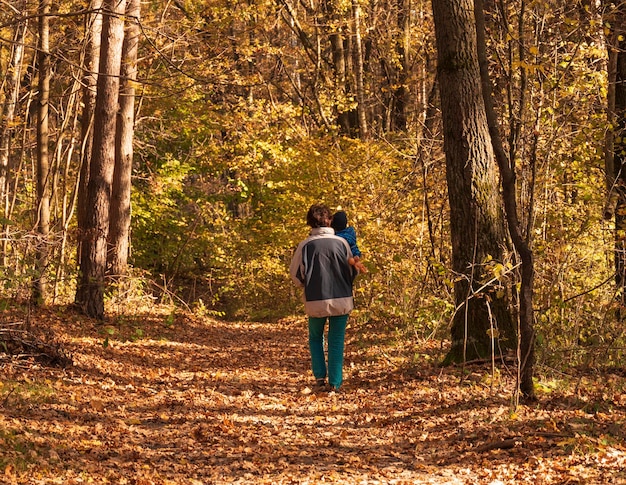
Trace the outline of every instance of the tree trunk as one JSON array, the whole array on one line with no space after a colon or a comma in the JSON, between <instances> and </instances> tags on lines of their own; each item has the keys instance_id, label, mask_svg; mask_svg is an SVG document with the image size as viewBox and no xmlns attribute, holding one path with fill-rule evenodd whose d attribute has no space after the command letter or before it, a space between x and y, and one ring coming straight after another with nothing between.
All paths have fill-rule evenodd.
<instances>
[{"instance_id":1,"label":"tree trunk","mask_svg":"<svg viewBox=\"0 0 626 485\"><path fill-rule=\"evenodd\" d=\"M19 82L24 52L24 39L26 32L28 22L25 20L16 25L13 45L5 82L5 96L0 123L0 199L2 207L6 207L7 189L10 146L10 142L14 132L13 124L19 91L20 86ZM5 210L2 215L7 216Z\"/></svg>"},{"instance_id":2,"label":"tree trunk","mask_svg":"<svg viewBox=\"0 0 626 485\"><path fill-rule=\"evenodd\" d=\"M438 55L438 73L444 132L444 149L446 157L446 173L451 217L450 224L451 228L453 269L457 276L454 288L456 309L451 332L452 346L444 363L460 362L477 358L485 358L499 351L516 348L515 332L507 298L492 285L483 284L494 277L487 263L502 264L507 243L502 208L500 202L498 173L488 128L482 91L476 40L476 28L472 0L432 0Z\"/></svg>"},{"instance_id":3,"label":"tree trunk","mask_svg":"<svg viewBox=\"0 0 626 485\"><path fill-rule=\"evenodd\" d=\"M49 179L49 107L50 73L49 28L50 0L42 0L39 7L38 75L39 79L38 87L37 146L37 246L36 276L33 285L32 299L37 304L44 303L46 296L46 281L45 274L48 261L48 241L50 218Z\"/></svg>"},{"instance_id":4,"label":"tree trunk","mask_svg":"<svg viewBox=\"0 0 626 485\"><path fill-rule=\"evenodd\" d=\"M104 315L104 281L107 257L107 239L108 233L111 190L115 160L116 117L118 108L119 80L124 29L125 0L105 0L101 51L95 110L92 158L90 165L86 205L87 209L85 231L82 235L82 247L80 263L80 280L78 284L76 299L86 314L91 317L102 319Z\"/></svg>"},{"instance_id":5,"label":"tree trunk","mask_svg":"<svg viewBox=\"0 0 626 485\"><path fill-rule=\"evenodd\" d=\"M5 80L5 96L0 123L0 205L2 209L0 213L4 218L2 225L4 236L2 243L2 266L8 266L9 226L8 221L10 217L11 198L10 183L10 163L11 141L15 135L15 129L14 122L20 87L20 78L24 54L25 38L29 21L25 20L18 23L15 30L14 41ZM23 0L20 11L25 11L27 3Z\"/></svg>"},{"instance_id":6,"label":"tree trunk","mask_svg":"<svg viewBox=\"0 0 626 485\"><path fill-rule=\"evenodd\" d=\"M346 41L344 33L345 27L345 19L336 11L336 7L332 0L324 0L323 5L325 16L325 21L329 24L328 31L331 49L333 70L334 70L334 88L337 94L336 104L337 114L337 123L341 134L352 137L356 136L357 124L356 110L349 106L349 99L352 95L349 82L349 70L348 57L345 46Z\"/></svg>"},{"instance_id":7,"label":"tree trunk","mask_svg":"<svg viewBox=\"0 0 626 485\"><path fill-rule=\"evenodd\" d=\"M485 36L483 0L475 0L475 12L477 35L477 49L480 67L484 101L491 139L502 180L503 195L507 224L513 244L521 259L521 283L519 293L519 352L518 356L519 380L519 388L523 397L530 402L535 399L533 378L535 357L534 352L534 342L535 338L533 312L534 265L532 252L523 236L517 208L515 168L511 165L513 160L509 160L503 147L499 131L497 118L493 104L491 83L489 78Z\"/></svg>"},{"instance_id":8,"label":"tree trunk","mask_svg":"<svg viewBox=\"0 0 626 485\"><path fill-rule=\"evenodd\" d=\"M624 319L626 310L626 155L626 92L626 24L623 19L625 13L621 10L625 7L618 7L613 13L611 24L613 25L612 39L609 43L611 50L610 56L609 81L615 87L610 91L609 102L609 117L613 119L614 131L612 141L612 149L613 157L611 167L614 173L606 175L612 182L611 197L614 201L615 239L614 255L616 276L616 287L620 303L618 318Z\"/></svg>"},{"instance_id":9,"label":"tree trunk","mask_svg":"<svg viewBox=\"0 0 626 485\"><path fill-rule=\"evenodd\" d=\"M81 262L82 248L82 241L86 230L87 206L87 187L89 180L90 165L92 152L93 130L100 53L102 26L102 13L99 11L102 7L103 0L91 0L90 5L91 13L87 15L85 27L86 38L85 72L83 76L83 87L82 91L83 107L81 119L81 129L80 176L78 188L77 218L78 236L77 260ZM83 289L79 286L76 297L77 304L84 299L80 293Z\"/></svg>"},{"instance_id":10,"label":"tree trunk","mask_svg":"<svg viewBox=\"0 0 626 485\"><path fill-rule=\"evenodd\" d=\"M409 57L410 35L410 0L396 0L398 12L397 17L397 24L400 34L400 38L397 44L397 52L400 68L398 72L397 86L394 90L391 126L392 130L402 131L406 131L407 127L407 112L410 97L408 84L409 80Z\"/></svg>"},{"instance_id":11,"label":"tree trunk","mask_svg":"<svg viewBox=\"0 0 626 485\"><path fill-rule=\"evenodd\" d=\"M361 9L360 0L352 0L352 8L355 44L354 54L355 64L356 91L357 105L357 113L360 139L365 140L368 138L367 109L365 98L364 77L364 64L361 34Z\"/></svg>"},{"instance_id":12,"label":"tree trunk","mask_svg":"<svg viewBox=\"0 0 626 485\"><path fill-rule=\"evenodd\" d=\"M116 128L117 132L115 166L112 191L109 234L109 274L113 276L124 275L127 271L127 264L129 253L131 214L131 182L133 155L134 116L135 86L137 75L137 56L140 31L139 25L140 17L140 0L129 0L126 13L127 23L122 53L121 80L119 104L119 110Z\"/></svg>"},{"instance_id":13,"label":"tree trunk","mask_svg":"<svg viewBox=\"0 0 626 485\"><path fill-rule=\"evenodd\" d=\"M606 192L606 204L604 210L604 218L608 220L614 217L616 197L615 187L616 177L614 147L615 130L607 129L605 135L604 157ZM614 31L608 40L607 38L604 43L608 52L606 68L607 72L607 122L609 127L616 126L615 104L617 65L619 47L617 44L617 37ZM603 25L602 17L598 25Z\"/></svg>"},{"instance_id":14,"label":"tree trunk","mask_svg":"<svg viewBox=\"0 0 626 485\"><path fill-rule=\"evenodd\" d=\"M57 140L56 160L57 168L55 172L61 181L60 195L56 199L60 204L60 219L56 220L56 225L60 230L60 244L58 235L56 239L58 248L58 258L56 262L56 271L53 292L53 303L57 300L61 289L65 287L67 266L66 262L68 255L66 250L69 233L68 229L73 220L73 215L76 208L78 183L80 182L80 177L73 178L74 165L77 142L76 132L79 126L81 91L81 79L76 77L72 84L62 120L59 129L60 134ZM68 134L67 144L63 143L63 134Z\"/></svg>"}]
</instances>

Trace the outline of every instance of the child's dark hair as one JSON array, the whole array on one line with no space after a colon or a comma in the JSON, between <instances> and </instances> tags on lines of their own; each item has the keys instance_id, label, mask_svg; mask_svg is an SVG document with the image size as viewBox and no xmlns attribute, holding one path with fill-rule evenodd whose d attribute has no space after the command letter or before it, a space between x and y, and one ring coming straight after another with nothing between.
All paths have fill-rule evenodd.
<instances>
[{"instance_id":1,"label":"child's dark hair","mask_svg":"<svg viewBox=\"0 0 626 485\"><path fill-rule=\"evenodd\" d=\"M331 211L326 205L322 204L313 204L309 209L307 215L307 223L311 228L328 227L331 220Z\"/></svg>"},{"instance_id":2,"label":"child's dark hair","mask_svg":"<svg viewBox=\"0 0 626 485\"><path fill-rule=\"evenodd\" d=\"M331 227L336 231L340 231L346 229L347 225L347 214L343 211L339 211L334 214L332 218Z\"/></svg>"}]
</instances>

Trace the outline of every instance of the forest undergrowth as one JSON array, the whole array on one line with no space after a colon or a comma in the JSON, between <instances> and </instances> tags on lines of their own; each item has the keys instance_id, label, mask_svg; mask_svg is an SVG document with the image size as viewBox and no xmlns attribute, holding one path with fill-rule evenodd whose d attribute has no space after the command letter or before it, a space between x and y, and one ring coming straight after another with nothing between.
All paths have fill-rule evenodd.
<instances>
[{"instance_id":1,"label":"forest undergrowth","mask_svg":"<svg viewBox=\"0 0 626 485\"><path fill-rule=\"evenodd\" d=\"M51 362L0 348L0 482L8 484L281 484L621 484L626 483L626 381L623 369L591 372L538 369L537 404L514 406L514 369L507 367L474 366L441 368L437 364L446 348L436 341L409 342L383 324L353 325L348 330L344 385L340 394L312 393L304 317L261 323L219 321L157 306L131 316L111 314L103 325L61 306L23 312L7 308L0 316L0 328L26 328L69 359Z\"/></svg>"}]
</instances>

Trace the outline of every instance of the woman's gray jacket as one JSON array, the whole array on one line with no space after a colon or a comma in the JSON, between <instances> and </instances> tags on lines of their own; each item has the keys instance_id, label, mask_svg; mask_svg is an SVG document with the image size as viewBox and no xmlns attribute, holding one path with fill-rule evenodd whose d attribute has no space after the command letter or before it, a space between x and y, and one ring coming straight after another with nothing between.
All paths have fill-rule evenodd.
<instances>
[{"instance_id":1,"label":"woman's gray jacket","mask_svg":"<svg viewBox=\"0 0 626 485\"><path fill-rule=\"evenodd\" d=\"M348 259L353 256L348 243L343 238L336 236L333 229L328 227L312 228L309 236L298 245L290 265L290 274L293 281L297 286L304 288L305 312L311 317L322 317L344 315L350 313L354 306L352 289L354 280L358 272L349 264Z\"/></svg>"}]
</instances>

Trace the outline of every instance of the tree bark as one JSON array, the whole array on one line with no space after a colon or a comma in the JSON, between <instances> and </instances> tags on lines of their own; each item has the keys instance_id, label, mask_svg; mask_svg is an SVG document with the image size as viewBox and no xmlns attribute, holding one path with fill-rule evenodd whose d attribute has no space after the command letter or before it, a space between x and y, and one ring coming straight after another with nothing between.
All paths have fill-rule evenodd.
<instances>
[{"instance_id":1,"label":"tree bark","mask_svg":"<svg viewBox=\"0 0 626 485\"><path fill-rule=\"evenodd\" d=\"M333 0L324 0L322 4L325 16L325 21L329 24L328 31L330 43L334 76L334 88L337 94L335 106L337 110L337 124L341 134L352 137L356 135L358 124L356 110L349 105L349 101L353 93L350 87L350 64L346 61L350 58L346 52L346 40L344 30L345 19L337 12Z\"/></svg>"},{"instance_id":2,"label":"tree bark","mask_svg":"<svg viewBox=\"0 0 626 485\"><path fill-rule=\"evenodd\" d=\"M124 27L125 0L107 0L104 4L101 54L100 58L95 109L92 157L90 165L86 205L87 209L85 231L82 235L82 247L80 263L80 279L78 283L76 299L87 316L100 319L104 318L104 293L111 190L115 161L116 119L118 108L119 82Z\"/></svg>"},{"instance_id":3,"label":"tree bark","mask_svg":"<svg viewBox=\"0 0 626 485\"><path fill-rule=\"evenodd\" d=\"M108 264L110 276L124 275L127 271L130 242L131 208L131 181L133 157L133 148L135 96L135 86L137 75L137 58L140 29L140 0L128 0L126 15L128 22L126 27L122 53L121 82L117 126L115 166L113 181L110 216Z\"/></svg>"},{"instance_id":4,"label":"tree bark","mask_svg":"<svg viewBox=\"0 0 626 485\"><path fill-rule=\"evenodd\" d=\"M487 357L502 350L515 348L515 332L508 302L492 285L483 284L494 276L485 271L485 263L490 261L503 262L507 242L502 209L500 202L498 172L490 137L482 92L477 47L473 2L469 0L432 0L438 58L438 73L444 133L444 150L446 157L446 173L451 217L452 259L454 272L458 275L454 287L456 310L451 331L452 345L444 363L449 363Z\"/></svg>"},{"instance_id":5,"label":"tree bark","mask_svg":"<svg viewBox=\"0 0 626 485\"><path fill-rule=\"evenodd\" d=\"M44 303L46 296L46 279L45 274L48 261L48 242L50 219L49 181L49 110L50 76L49 27L50 0L42 0L39 7L38 74L39 78L38 85L37 138L37 238L37 256L35 278L33 285L32 299L37 304Z\"/></svg>"},{"instance_id":6,"label":"tree bark","mask_svg":"<svg viewBox=\"0 0 626 485\"><path fill-rule=\"evenodd\" d=\"M406 131L407 127L407 111L409 104L409 57L410 35L410 0L396 0L397 8L397 23L400 36L396 49L399 60L400 68L398 74L397 86L394 91L392 110L392 129L399 131Z\"/></svg>"},{"instance_id":7,"label":"tree bark","mask_svg":"<svg viewBox=\"0 0 626 485\"><path fill-rule=\"evenodd\" d=\"M519 388L523 398L530 401L535 399L533 378L535 358L534 349L535 334L534 329L533 308L534 266L532 251L523 236L518 214L516 191L516 181L515 170L504 149L499 131L497 118L493 104L491 82L489 76L486 49L483 4L483 0L475 0L475 12L477 35L477 48L485 106L491 140L502 181L503 197L508 230L515 248L521 258L521 283L519 293L519 353L518 357L519 375Z\"/></svg>"},{"instance_id":8,"label":"tree bark","mask_svg":"<svg viewBox=\"0 0 626 485\"><path fill-rule=\"evenodd\" d=\"M81 119L81 129L80 176L78 188L77 218L78 236L77 260L81 262L82 248L82 240L86 231L87 207L87 190L92 152L93 136L93 128L101 43L102 25L102 15L101 11L103 0L91 0L90 5L91 12L86 18L85 26L86 36L86 50L82 90L83 108ZM79 284L75 302L83 301L83 297L79 294L82 289Z\"/></svg>"},{"instance_id":9,"label":"tree bark","mask_svg":"<svg viewBox=\"0 0 626 485\"><path fill-rule=\"evenodd\" d=\"M10 142L14 132L13 125L20 85L19 83L24 53L24 38L26 33L28 22L25 20L18 23L15 30L14 41L6 77L5 88L5 96L0 123L0 199L2 207L6 208L9 204L5 202L8 198L7 191L10 146ZM6 209L3 213L5 219L7 216Z\"/></svg>"},{"instance_id":10,"label":"tree bark","mask_svg":"<svg viewBox=\"0 0 626 485\"><path fill-rule=\"evenodd\" d=\"M362 44L361 33L361 9L360 0L352 0L352 8L354 32L355 46L354 52L356 85L357 113L360 139L365 140L369 137L367 118L367 109L365 97L364 78L364 64Z\"/></svg>"},{"instance_id":11,"label":"tree bark","mask_svg":"<svg viewBox=\"0 0 626 485\"><path fill-rule=\"evenodd\" d=\"M24 55L25 38L29 21L25 20L17 24L14 37L14 42L5 79L5 96L0 123L0 205L4 219L2 226L4 235L2 243L2 264L5 268L8 264L9 226L8 221L11 215L10 166L11 141L15 135L15 127L14 123L20 87L20 78ZM21 11L26 10L26 1L22 0Z\"/></svg>"},{"instance_id":12,"label":"tree bark","mask_svg":"<svg viewBox=\"0 0 626 485\"><path fill-rule=\"evenodd\" d=\"M612 163L607 166L614 171L606 175L612 183L609 199L613 199L615 228L614 256L616 276L616 289L620 304L618 312L618 319L624 319L626 312L626 157L626 24L624 20L625 7L619 6L612 11L610 20L613 30L609 44L610 51L609 76L609 82L612 86L609 91L609 117L613 122L613 130L611 143L612 153Z\"/></svg>"}]
</instances>

